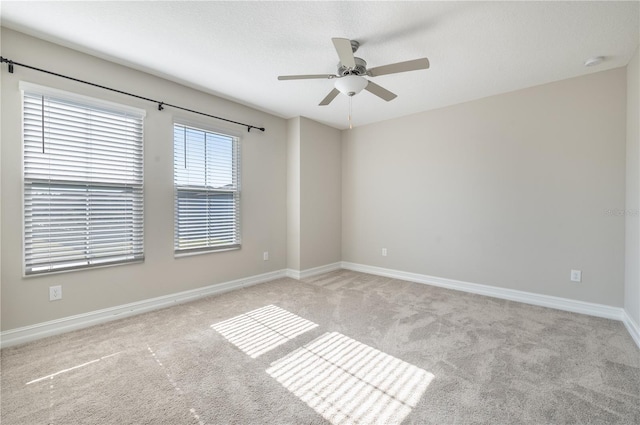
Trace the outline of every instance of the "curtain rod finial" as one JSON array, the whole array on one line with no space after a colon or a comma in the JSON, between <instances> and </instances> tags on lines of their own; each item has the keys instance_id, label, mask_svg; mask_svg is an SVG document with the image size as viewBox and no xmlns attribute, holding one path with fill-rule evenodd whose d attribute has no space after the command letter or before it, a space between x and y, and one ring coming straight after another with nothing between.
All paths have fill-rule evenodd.
<instances>
[{"instance_id":1,"label":"curtain rod finial","mask_svg":"<svg viewBox=\"0 0 640 425\"><path fill-rule=\"evenodd\" d=\"M0 57L0 63L5 63L5 61L8 65L8 69L9 73L14 73L14 65L13 61L8 59L1 56Z\"/></svg>"}]
</instances>

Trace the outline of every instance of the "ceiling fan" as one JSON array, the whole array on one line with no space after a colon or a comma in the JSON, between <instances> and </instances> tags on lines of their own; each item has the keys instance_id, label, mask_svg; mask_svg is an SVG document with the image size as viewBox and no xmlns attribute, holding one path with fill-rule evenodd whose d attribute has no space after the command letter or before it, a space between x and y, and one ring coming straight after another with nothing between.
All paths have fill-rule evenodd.
<instances>
[{"instance_id":1,"label":"ceiling fan","mask_svg":"<svg viewBox=\"0 0 640 425\"><path fill-rule=\"evenodd\" d=\"M317 79L336 79L335 88L320 102L319 106L329 105L338 94L342 93L351 97L360 92L364 89L386 101L393 100L397 95L365 78L364 76L373 77L429 68L429 62L427 58L423 58L376 67L370 69L366 68L367 63L362 59L354 56L360 45L359 41L343 38L331 38L340 60L336 74L291 75L283 76L278 76L278 80Z\"/></svg>"}]
</instances>

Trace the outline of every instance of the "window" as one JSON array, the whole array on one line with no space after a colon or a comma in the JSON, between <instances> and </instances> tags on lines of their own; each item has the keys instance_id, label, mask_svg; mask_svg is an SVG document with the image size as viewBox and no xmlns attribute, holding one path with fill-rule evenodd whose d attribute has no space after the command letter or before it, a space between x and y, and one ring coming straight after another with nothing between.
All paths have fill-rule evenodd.
<instances>
[{"instance_id":1,"label":"window","mask_svg":"<svg viewBox=\"0 0 640 425\"><path fill-rule=\"evenodd\" d=\"M143 111L64 93L22 83L23 96L24 184L24 249L25 275L29 275L138 261L143 261Z\"/></svg>"},{"instance_id":2,"label":"window","mask_svg":"<svg viewBox=\"0 0 640 425\"><path fill-rule=\"evenodd\" d=\"M240 248L240 234L239 147L239 138L178 124L174 124L174 175L175 197L174 249L176 254Z\"/></svg>"}]
</instances>

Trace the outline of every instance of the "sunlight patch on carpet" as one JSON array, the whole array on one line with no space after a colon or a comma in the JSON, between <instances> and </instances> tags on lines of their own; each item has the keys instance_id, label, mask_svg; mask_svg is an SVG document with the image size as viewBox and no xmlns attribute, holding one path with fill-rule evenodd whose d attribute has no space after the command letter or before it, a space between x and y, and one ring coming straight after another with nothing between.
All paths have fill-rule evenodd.
<instances>
[{"instance_id":1,"label":"sunlight patch on carpet","mask_svg":"<svg viewBox=\"0 0 640 425\"><path fill-rule=\"evenodd\" d=\"M173 378L170 373L160 360L155 351L147 344L147 349L156 362L162 369L165 375L175 390L180 396L184 397L184 393L178 384ZM198 424L199 425L205 425L203 421L202 421L194 408L188 408L191 415Z\"/></svg>"},{"instance_id":2,"label":"sunlight patch on carpet","mask_svg":"<svg viewBox=\"0 0 640 425\"><path fill-rule=\"evenodd\" d=\"M318 325L274 305L269 305L249 312L210 326L229 341L251 357L255 358L314 328Z\"/></svg>"},{"instance_id":3,"label":"sunlight patch on carpet","mask_svg":"<svg viewBox=\"0 0 640 425\"><path fill-rule=\"evenodd\" d=\"M336 332L331 332L323 335L279 360L275 361L266 372L317 412L334 425L353 424L400 424L417 404L433 378L433 374Z\"/></svg>"},{"instance_id":4,"label":"sunlight patch on carpet","mask_svg":"<svg viewBox=\"0 0 640 425\"><path fill-rule=\"evenodd\" d=\"M117 355L122 352L118 352L112 354L95 359L69 368L63 369L54 373L38 378L26 383L25 385L29 385L35 383L48 379L51 379L56 376L65 373L91 365L106 359Z\"/></svg>"}]
</instances>

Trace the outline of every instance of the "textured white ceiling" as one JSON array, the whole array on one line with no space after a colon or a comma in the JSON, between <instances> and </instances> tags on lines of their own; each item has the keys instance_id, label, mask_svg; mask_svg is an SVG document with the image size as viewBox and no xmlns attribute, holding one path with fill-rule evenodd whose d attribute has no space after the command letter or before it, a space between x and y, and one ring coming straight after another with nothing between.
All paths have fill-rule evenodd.
<instances>
[{"instance_id":1,"label":"textured white ceiling","mask_svg":"<svg viewBox=\"0 0 640 425\"><path fill-rule=\"evenodd\" d=\"M316 106L333 87L331 80L277 81L277 75L335 73L338 59L330 38L341 37L358 40L361 44L356 56L361 57L372 67L428 56L431 69L373 78L374 82L399 95L394 101L386 102L365 91L353 98L354 126L366 124L554 81L627 65L639 42L640 10L638 1L624 2L223 2L1 2L2 26L4 26L188 85L287 118L300 115L343 129L347 127L348 98L341 94L328 106ZM588 69L583 64L586 59L598 55L606 56L606 62Z\"/></svg>"}]
</instances>

